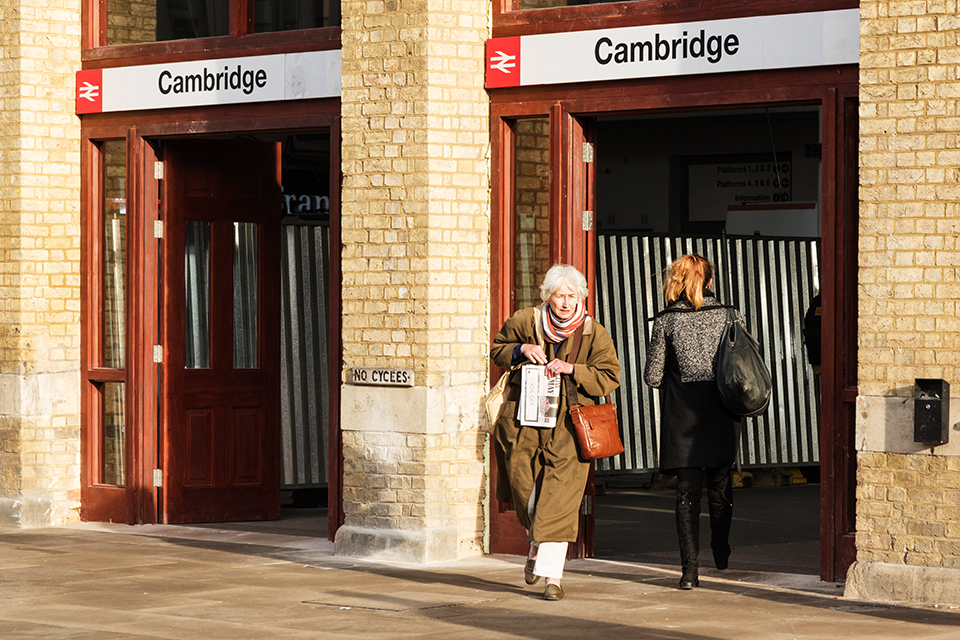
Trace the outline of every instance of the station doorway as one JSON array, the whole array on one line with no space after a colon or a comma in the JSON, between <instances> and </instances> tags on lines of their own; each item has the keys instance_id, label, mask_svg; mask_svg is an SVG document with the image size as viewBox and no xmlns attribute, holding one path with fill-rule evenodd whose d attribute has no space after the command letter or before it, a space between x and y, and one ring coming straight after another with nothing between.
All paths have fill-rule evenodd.
<instances>
[{"instance_id":1,"label":"station doorway","mask_svg":"<svg viewBox=\"0 0 960 640\"><path fill-rule=\"evenodd\" d=\"M672 513L674 476L658 474L659 402L657 391L643 384L642 374L652 317L663 308L662 271L672 260L687 252L704 255L716 266L715 293L720 301L740 309L753 335L760 341L775 384L770 409L759 417L744 419L735 484L733 542L738 551L734 566L819 573L820 398L819 393L819 343L804 335L804 318L814 322L822 317L811 311L819 294L822 235L821 107L813 105L694 113L601 117L591 122L595 147L596 221L596 315L613 336L623 364L622 385L616 396L626 450L624 455L596 463L596 556L677 564L678 556ZM772 545L792 549L791 558L769 567L763 564Z\"/></svg>"},{"instance_id":2,"label":"station doorway","mask_svg":"<svg viewBox=\"0 0 960 640\"><path fill-rule=\"evenodd\" d=\"M88 282L84 313L86 374L84 385L82 519L136 524L224 522L278 519L295 507L299 527L314 536L330 537L339 524L339 442L337 424L339 353L339 257L329 252L339 233L338 148L331 148L334 127L200 136L161 135L172 123L141 133L125 127L94 130L86 144L88 179L95 184L86 223Z\"/></svg>"},{"instance_id":3,"label":"station doorway","mask_svg":"<svg viewBox=\"0 0 960 640\"><path fill-rule=\"evenodd\" d=\"M616 400L627 452L621 457L599 462L581 506L581 538L569 557L616 553L625 558L645 551L615 549L603 535L631 538L608 524L603 502L618 485L648 491L658 466L657 397L641 380L650 319L662 306L661 275L672 259L684 253L701 253L717 265L720 300L737 305L762 343L778 390L767 416L744 423L740 476L774 477L777 485L804 486L805 532L814 531L813 560L823 580L841 579L853 558L854 506L853 402L856 396L856 92L852 74L839 89L786 86L797 79L787 73L758 88L748 75L729 77L708 87L680 77L658 87L617 87L612 96L593 86L557 97L546 87L493 97L495 165L493 276L496 284L492 325L495 330L512 311L538 302L536 286L551 263L564 262L580 267L592 284L591 311L613 334L624 370ZM494 552L525 553L525 539L507 505L498 502L491 510L491 547ZM803 335L803 319L818 293L822 299L821 373L814 375ZM661 532L670 549L677 544L672 525Z\"/></svg>"}]
</instances>

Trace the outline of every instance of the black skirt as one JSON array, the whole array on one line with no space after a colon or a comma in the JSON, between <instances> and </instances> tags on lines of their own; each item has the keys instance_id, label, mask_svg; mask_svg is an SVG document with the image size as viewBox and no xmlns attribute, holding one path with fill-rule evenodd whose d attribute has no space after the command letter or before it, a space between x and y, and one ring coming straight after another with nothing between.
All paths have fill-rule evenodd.
<instances>
[{"instance_id":1,"label":"black skirt","mask_svg":"<svg viewBox=\"0 0 960 640\"><path fill-rule=\"evenodd\" d=\"M661 418L660 423L660 452L659 465L661 472L669 472L682 467L715 468L730 464L736 460L741 423L739 417L729 412L723 404L714 381L681 382L679 370L675 360L668 357L663 383L659 390Z\"/></svg>"}]
</instances>

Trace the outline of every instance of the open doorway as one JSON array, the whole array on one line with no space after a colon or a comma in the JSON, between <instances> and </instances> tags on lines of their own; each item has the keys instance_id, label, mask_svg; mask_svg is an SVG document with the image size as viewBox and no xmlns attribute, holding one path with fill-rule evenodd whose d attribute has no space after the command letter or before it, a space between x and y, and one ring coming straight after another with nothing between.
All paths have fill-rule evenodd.
<instances>
[{"instance_id":1,"label":"open doorway","mask_svg":"<svg viewBox=\"0 0 960 640\"><path fill-rule=\"evenodd\" d=\"M679 566L673 511L675 478L658 474L658 396L641 381L651 317L662 308L662 270L683 253L700 253L716 264L718 298L741 309L752 334L760 340L774 378L775 396L766 415L744 420L735 486L731 568L816 574L820 571L820 386L804 336L804 318L820 290L823 187L821 107L817 106L784 107L641 116L601 117L595 121L597 257L597 316L617 342L625 374L616 400L627 450L622 457L598 463L597 477L595 554L600 557L628 559Z\"/></svg>"}]
</instances>

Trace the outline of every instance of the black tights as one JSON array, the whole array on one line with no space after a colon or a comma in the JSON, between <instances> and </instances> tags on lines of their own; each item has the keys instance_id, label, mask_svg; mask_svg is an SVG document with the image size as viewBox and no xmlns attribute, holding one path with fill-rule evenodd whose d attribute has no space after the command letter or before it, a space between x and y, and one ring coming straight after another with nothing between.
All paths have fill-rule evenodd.
<instances>
[{"instance_id":1,"label":"black tights","mask_svg":"<svg viewBox=\"0 0 960 640\"><path fill-rule=\"evenodd\" d=\"M721 569L726 568L730 553L729 536L732 517L732 489L731 464L716 468L681 468L676 470L677 480L676 521L681 557L681 565L684 571L696 573L698 568L701 498L704 481L706 481L711 531L711 547L717 567Z\"/></svg>"}]
</instances>

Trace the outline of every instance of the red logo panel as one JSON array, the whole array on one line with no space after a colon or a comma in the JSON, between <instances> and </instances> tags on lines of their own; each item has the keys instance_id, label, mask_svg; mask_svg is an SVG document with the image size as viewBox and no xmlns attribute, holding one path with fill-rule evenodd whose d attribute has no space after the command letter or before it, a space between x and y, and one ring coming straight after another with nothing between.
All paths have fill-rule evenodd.
<instances>
[{"instance_id":1,"label":"red logo panel","mask_svg":"<svg viewBox=\"0 0 960 640\"><path fill-rule=\"evenodd\" d=\"M98 113L102 112L102 106L103 88L102 75L103 71L99 69L83 70L77 72L76 81L76 114Z\"/></svg>"},{"instance_id":2,"label":"red logo panel","mask_svg":"<svg viewBox=\"0 0 960 640\"><path fill-rule=\"evenodd\" d=\"M491 39L486 42L486 88L513 87L521 85L520 64L521 40L520 36L504 38Z\"/></svg>"}]
</instances>

